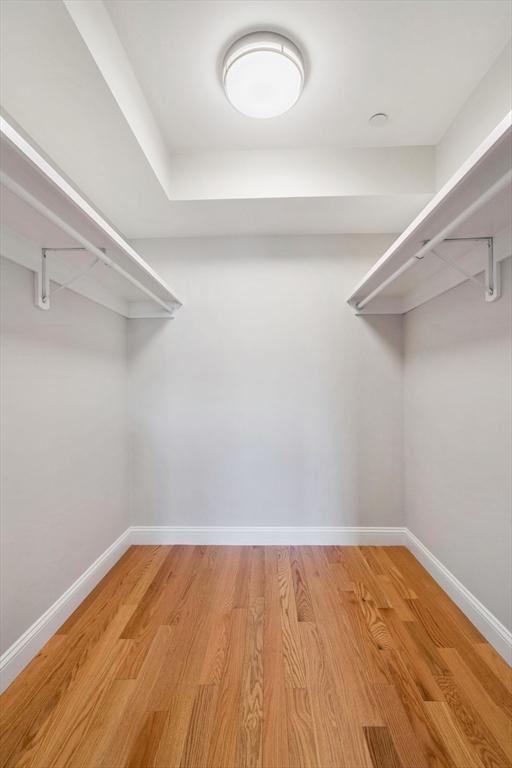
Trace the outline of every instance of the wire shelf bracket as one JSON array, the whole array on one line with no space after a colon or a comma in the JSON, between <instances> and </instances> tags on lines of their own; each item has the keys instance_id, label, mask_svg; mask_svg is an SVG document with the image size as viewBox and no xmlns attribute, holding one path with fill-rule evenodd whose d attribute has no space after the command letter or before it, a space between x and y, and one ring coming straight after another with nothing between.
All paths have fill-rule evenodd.
<instances>
[{"instance_id":1,"label":"wire shelf bracket","mask_svg":"<svg viewBox=\"0 0 512 768\"><path fill-rule=\"evenodd\" d=\"M90 264L67 281L63 283L53 290L51 290L47 258L49 253L54 252L66 252L73 251L86 252L87 248L81 247L46 248L45 247L41 249L41 262L40 269L36 271L34 276L35 296L35 305L40 309L45 310L49 310L51 305L50 300L52 296L64 289L68 288L81 278L90 272L100 261L99 257L95 257ZM98 248L102 253L106 253L106 248Z\"/></svg>"},{"instance_id":2,"label":"wire shelf bracket","mask_svg":"<svg viewBox=\"0 0 512 768\"><path fill-rule=\"evenodd\" d=\"M501 274L500 265L496 258L494 247L494 237L490 236L482 237L456 237L446 238L441 242L446 243L455 243L464 241L483 242L487 243L487 259L484 272L484 281L483 283L467 271L451 258L439 252L433 248L428 251L452 268L456 270L480 290L483 288L486 302L492 302L500 298L501 292L501 282L500 278ZM416 255L416 260L423 260L425 253ZM423 245L428 246L429 240L424 240Z\"/></svg>"}]
</instances>

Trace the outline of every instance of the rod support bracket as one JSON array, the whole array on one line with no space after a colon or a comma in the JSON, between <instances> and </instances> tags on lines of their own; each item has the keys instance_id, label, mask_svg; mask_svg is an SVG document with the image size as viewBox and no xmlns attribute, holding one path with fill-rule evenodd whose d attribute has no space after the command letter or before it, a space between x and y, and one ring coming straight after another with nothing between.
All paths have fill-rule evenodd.
<instances>
[{"instance_id":1,"label":"rod support bracket","mask_svg":"<svg viewBox=\"0 0 512 768\"><path fill-rule=\"evenodd\" d=\"M433 249L429 252L463 275L473 284L478 288L484 288L484 296L486 302L492 302L500 298L501 292L501 275L500 264L496 258L494 248L494 236L484 236L482 237L450 237L446 238L441 242L445 243L467 241L480 241L486 243L487 249L487 257L484 272L484 281L483 283L470 273L463 268L455 261L451 258ZM427 245L430 240L423 240L423 246ZM419 257L415 257L419 259L424 257L424 253Z\"/></svg>"},{"instance_id":2,"label":"rod support bracket","mask_svg":"<svg viewBox=\"0 0 512 768\"><path fill-rule=\"evenodd\" d=\"M40 267L35 273L34 279L35 297L35 305L42 310L50 310L50 305L51 291L48 264L48 253L54 252L87 251L85 247L65 247L55 248L45 247L41 249L41 262ZM54 293L70 285L84 274L79 272L75 277L55 290ZM102 246L99 250L106 255L106 249ZM112 259L105 265L111 267ZM92 266L94 266L100 259L96 259ZM86 272L91 268L89 267Z\"/></svg>"},{"instance_id":3,"label":"rod support bracket","mask_svg":"<svg viewBox=\"0 0 512 768\"><path fill-rule=\"evenodd\" d=\"M47 267L47 248L41 248L41 261L40 268L35 272L34 277L35 299L35 305L42 310L50 310L50 284L49 273Z\"/></svg>"},{"instance_id":4,"label":"rod support bracket","mask_svg":"<svg viewBox=\"0 0 512 768\"><path fill-rule=\"evenodd\" d=\"M485 300L488 302L492 302L500 298L501 292L501 264L497 261L494 249L494 238L490 236L487 240L487 245L488 251L486 268L485 273Z\"/></svg>"}]
</instances>

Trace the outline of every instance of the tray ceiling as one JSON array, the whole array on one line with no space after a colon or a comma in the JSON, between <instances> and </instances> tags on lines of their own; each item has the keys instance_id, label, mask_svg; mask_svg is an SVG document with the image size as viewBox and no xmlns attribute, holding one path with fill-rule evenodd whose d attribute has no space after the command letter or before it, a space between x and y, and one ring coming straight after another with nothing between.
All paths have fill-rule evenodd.
<instances>
[{"instance_id":1,"label":"tray ceiling","mask_svg":"<svg viewBox=\"0 0 512 768\"><path fill-rule=\"evenodd\" d=\"M459 3L440 1L314 2L253 2L101 0L21 0L2 4L2 108L126 237L344 232L400 232L435 192L435 145L504 44L510 32L510 4L496 0L465 2L462 24ZM235 112L226 101L218 77L218 65L226 44L240 34L263 25L286 32L304 49L308 72L305 91L295 109L270 121L253 121ZM370 128L367 117L379 109L390 113L390 121L381 128Z\"/></svg>"}]
</instances>

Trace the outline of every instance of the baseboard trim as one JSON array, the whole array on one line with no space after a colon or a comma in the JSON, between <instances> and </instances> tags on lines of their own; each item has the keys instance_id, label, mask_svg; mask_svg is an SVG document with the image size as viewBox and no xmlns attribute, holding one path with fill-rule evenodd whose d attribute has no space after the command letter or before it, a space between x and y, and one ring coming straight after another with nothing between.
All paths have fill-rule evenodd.
<instances>
[{"instance_id":1,"label":"baseboard trim","mask_svg":"<svg viewBox=\"0 0 512 768\"><path fill-rule=\"evenodd\" d=\"M34 658L44 645L112 567L128 548L131 542L131 532L128 528L87 569L48 609L45 613L30 626L0 657L0 692L4 691L29 662Z\"/></svg>"},{"instance_id":2,"label":"baseboard trim","mask_svg":"<svg viewBox=\"0 0 512 768\"><path fill-rule=\"evenodd\" d=\"M512 663L512 634L435 556L411 531L404 527L304 527L182 526L132 526L125 531L69 588L0 658L0 691L4 690L36 655L55 632L131 545L184 544L225 545L343 545L406 546L489 642L508 663Z\"/></svg>"},{"instance_id":3,"label":"baseboard trim","mask_svg":"<svg viewBox=\"0 0 512 768\"><path fill-rule=\"evenodd\" d=\"M406 529L405 545L467 617L479 630L488 641L508 663L512 665L512 633L485 607L427 547L408 529Z\"/></svg>"},{"instance_id":4,"label":"baseboard trim","mask_svg":"<svg viewBox=\"0 0 512 768\"><path fill-rule=\"evenodd\" d=\"M403 544L406 530L402 527L326 527L238 526L131 526L131 544L178 544L245 545L398 545Z\"/></svg>"}]
</instances>

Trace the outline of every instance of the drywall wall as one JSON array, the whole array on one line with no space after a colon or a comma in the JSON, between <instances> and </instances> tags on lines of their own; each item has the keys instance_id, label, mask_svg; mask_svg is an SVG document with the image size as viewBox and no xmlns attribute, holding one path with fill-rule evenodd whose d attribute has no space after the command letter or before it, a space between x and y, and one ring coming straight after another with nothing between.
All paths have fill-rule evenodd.
<instances>
[{"instance_id":1,"label":"drywall wall","mask_svg":"<svg viewBox=\"0 0 512 768\"><path fill-rule=\"evenodd\" d=\"M407 526L476 597L507 627L511 628L512 538L512 502L511 479L512 455L512 302L511 258L503 262L503 297L494 303L485 303L480 292L466 282L407 314L404 329L404 454L405 460L404 501Z\"/></svg>"},{"instance_id":2,"label":"drywall wall","mask_svg":"<svg viewBox=\"0 0 512 768\"><path fill-rule=\"evenodd\" d=\"M127 527L127 495L126 320L68 290L55 295L50 312L40 311L33 306L33 272L2 258L1 267L1 524L2 528L1 577L1 646L4 651L56 600Z\"/></svg>"},{"instance_id":3,"label":"drywall wall","mask_svg":"<svg viewBox=\"0 0 512 768\"><path fill-rule=\"evenodd\" d=\"M476 87L438 144L436 150L436 167L437 189L441 187L506 115L512 108L512 43L509 43L499 55L493 65Z\"/></svg>"},{"instance_id":4,"label":"drywall wall","mask_svg":"<svg viewBox=\"0 0 512 768\"><path fill-rule=\"evenodd\" d=\"M401 317L355 317L344 302L352 287L390 243L390 236L320 236L314 237L227 238L136 240L137 249L165 279L170 277L185 305L172 323L159 320L129 321L129 367L131 418L132 521L141 524L203 525L392 525L401 524L401 366Z\"/></svg>"}]
</instances>

